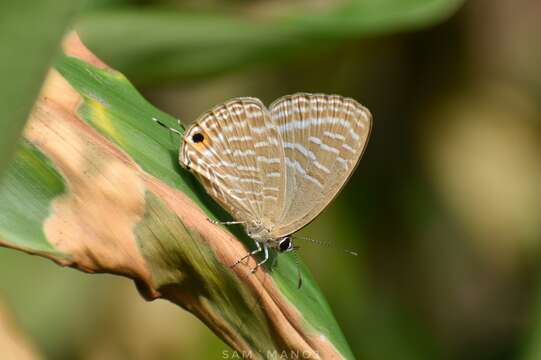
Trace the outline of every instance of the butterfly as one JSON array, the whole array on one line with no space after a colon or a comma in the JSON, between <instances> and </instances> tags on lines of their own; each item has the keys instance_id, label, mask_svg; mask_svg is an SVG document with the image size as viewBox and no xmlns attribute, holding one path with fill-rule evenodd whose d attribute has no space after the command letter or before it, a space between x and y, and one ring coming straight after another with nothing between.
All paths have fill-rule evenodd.
<instances>
[{"instance_id":1,"label":"butterfly","mask_svg":"<svg viewBox=\"0 0 541 360\"><path fill-rule=\"evenodd\" d=\"M226 224L243 224L249 237L255 241L256 249L237 261L233 266L250 256L263 251L265 257L252 268L252 272L267 261L269 247L285 253L294 249L292 234L303 228L318 216L338 194L354 171L366 147L372 125L372 116L369 110L353 99L336 95L298 93L280 98L266 108L259 99L248 97L235 98L217 106L201 116L184 132L178 162L193 173L211 197L230 213L235 220Z\"/></svg>"}]
</instances>

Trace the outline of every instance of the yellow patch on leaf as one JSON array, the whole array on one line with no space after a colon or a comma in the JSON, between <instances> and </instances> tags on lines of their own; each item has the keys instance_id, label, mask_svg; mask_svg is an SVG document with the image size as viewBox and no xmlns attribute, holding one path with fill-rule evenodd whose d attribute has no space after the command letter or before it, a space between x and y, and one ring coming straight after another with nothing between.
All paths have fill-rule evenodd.
<instances>
[{"instance_id":1,"label":"yellow patch on leaf","mask_svg":"<svg viewBox=\"0 0 541 360\"><path fill-rule=\"evenodd\" d=\"M117 142L117 144L124 145L121 137L117 131L113 123L108 115L106 107L102 102L92 99L88 99L87 102L88 105L91 110L91 115L90 117L95 126L96 126L106 133Z\"/></svg>"}]
</instances>

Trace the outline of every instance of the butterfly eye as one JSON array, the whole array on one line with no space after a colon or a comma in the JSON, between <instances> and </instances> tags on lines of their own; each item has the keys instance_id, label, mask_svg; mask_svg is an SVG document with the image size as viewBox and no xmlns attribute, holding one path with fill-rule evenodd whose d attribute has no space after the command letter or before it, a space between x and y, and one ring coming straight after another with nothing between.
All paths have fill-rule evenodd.
<instances>
[{"instance_id":1,"label":"butterfly eye","mask_svg":"<svg viewBox=\"0 0 541 360\"><path fill-rule=\"evenodd\" d=\"M284 252L288 251L292 249L292 245L291 241L289 237L286 237L280 241L279 244L279 250L280 252Z\"/></svg>"},{"instance_id":2,"label":"butterfly eye","mask_svg":"<svg viewBox=\"0 0 541 360\"><path fill-rule=\"evenodd\" d=\"M198 143L204 141L205 138L203 134L199 133L195 133L192 137L192 139L194 143Z\"/></svg>"}]
</instances>

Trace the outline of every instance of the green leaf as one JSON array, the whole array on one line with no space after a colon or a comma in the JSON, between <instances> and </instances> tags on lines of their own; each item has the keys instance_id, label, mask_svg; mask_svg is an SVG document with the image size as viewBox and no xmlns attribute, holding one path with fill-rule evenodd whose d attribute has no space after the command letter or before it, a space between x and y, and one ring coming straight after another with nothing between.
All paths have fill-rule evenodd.
<instances>
[{"instance_id":1,"label":"green leaf","mask_svg":"<svg viewBox=\"0 0 541 360\"><path fill-rule=\"evenodd\" d=\"M337 41L366 36L371 36L421 28L441 21L452 14L462 4L464 0L353 0L334 8L318 11L307 9L269 20L251 19L245 16L225 13L199 13L152 9L143 12L130 8L91 12L81 18L77 27L88 46L108 62L128 75L133 80L144 81L169 80L173 77L207 75L249 64L278 61L292 55L309 54L311 49L323 46L333 48Z\"/></svg>"},{"instance_id":2,"label":"green leaf","mask_svg":"<svg viewBox=\"0 0 541 360\"><path fill-rule=\"evenodd\" d=\"M100 201L115 202L122 189L115 188L117 169L133 171L138 182L148 176L173 189L169 194L174 196L176 189L185 194L211 218L224 219L224 211L218 208L195 181L177 162L179 139L154 123L151 118L156 118L171 126L176 126L176 120L149 104L121 74L108 68L98 68L83 61L69 56L60 56L55 68L74 90L80 99L76 114L70 112L71 106L55 102L69 95L68 89L52 87L61 96L57 98L52 94L38 104L31 125L33 143L21 141L15 160L0 185L0 244L53 258L58 262L91 271L106 271L134 277L144 294L152 298L160 292L178 301L175 289L190 288L194 297L207 299L190 305L199 308L195 312L207 322L217 315L257 352L283 349L284 340L278 338L272 326L267 323L269 314L264 314L245 284L226 266L217 260L199 233L188 227L166 202L167 195L159 195L147 186L144 197L145 214L142 219L134 215L135 226L131 227L137 243L132 245L139 253L128 256L125 263L122 256L131 244L113 244L109 238L93 238L86 243L46 229L52 218L61 226L56 231L69 233L70 229L83 229L96 237L110 232L92 221L99 213L89 211L90 218L82 217L83 207L100 209ZM296 331L328 343L345 358L354 358L328 305L308 270L300 263L304 287L297 289L296 262L289 256L278 256L276 268L267 268L280 294L280 307L293 308L303 317ZM138 214L137 206L128 192L126 206L112 207L121 220L132 214ZM108 146L95 138L92 129L77 123L83 120L108 140ZM254 243L237 228L232 230L250 247ZM120 169L110 162L125 156L112 151L112 147L120 149L128 158L119 161ZM142 266L131 268L139 254L144 260ZM51 132L55 139L43 138L42 130ZM86 137L73 137L68 131L82 132ZM208 324L219 334L222 324ZM67 223L58 222L60 214L67 214ZM54 147L53 158L48 158L43 149L49 153ZM95 194L100 199L84 198L90 193ZM134 166L126 164L134 160ZM138 173L140 167L145 175Z\"/></svg>"},{"instance_id":3,"label":"green leaf","mask_svg":"<svg viewBox=\"0 0 541 360\"><path fill-rule=\"evenodd\" d=\"M176 119L158 110L148 103L144 99L120 73L107 69L98 69L78 59L64 56L56 62L56 69L63 75L85 100L79 110L84 119L110 140L129 154L144 170L185 193L205 211L210 218L224 220L223 212L211 205L212 202L200 187L195 184L192 177L180 167L177 160L178 156L179 139L154 123L152 116L172 127L176 126ZM277 268L272 270L272 276L284 295L303 315L306 321L306 325L321 333L347 358L354 358L330 309L308 269L301 264L303 283L302 289L297 289L297 265L294 258L286 254L278 257ZM237 230L235 234L249 246L253 246L253 241Z\"/></svg>"},{"instance_id":4,"label":"green leaf","mask_svg":"<svg viewBox=\"0 0 541 360\"><path fill-rule=\"evenodd\" d=\"M56 52L62 36L69 24L80 2L72 0L61 0L59 1L6 1L0 2L0 42L2 49L2 56L0 56L0 78L2 82L0 86L0 176L3 169L7 164L15 148L20 133L29 114L51 61Z\"/></svg>"},{"instance_id":5,"label":"green leaf","mask_svg":"<svg viewBox=\"0 0 541 360\"><path fill-rule=\"evenodd\" d=\"M62 256L56 249L49 244L42 230L43 223L49 214L49 207L52 200L64 192L64 185L62 177L55 169L46 157L30 143L24 140L19 145L15 158L10 164L3 179L0 180L0 241L7 238L12 246L24 249L29 249L38 253L58 256Z\"/></svg>"},{"instance_id":6,"label":"green leaf","mask_svg":"<svg viewBox=\"0 0 541 360\"><path fill-rule=\"evenodd\" d=\"M537 286L536 292L531 305L531 315L529 319L530 322L521 349L521 355L517 358L524 360L535 360L541 358L541 287Z\"/></svg>"},{"instance_id":7,"label":"green leaf","mask_svg":"<svg viewBox=\"0 0 541 360\"><path fill-rule=\"evenodd\" d=\"M183 179L188 178L187 174L180 172L180 166L177 159L180 139L170 134L162 128L156 125L152 118L156 118L172 127L178 126L175 119L159 110L145 100L121 73L110 69L99 69L76 58L61 55L56 62L56 68L70 83L85 100L78 110L82 117L100 132L121 147L145 170L187 194L201 206L203 206Z\"/></svg>"}]
</instances>

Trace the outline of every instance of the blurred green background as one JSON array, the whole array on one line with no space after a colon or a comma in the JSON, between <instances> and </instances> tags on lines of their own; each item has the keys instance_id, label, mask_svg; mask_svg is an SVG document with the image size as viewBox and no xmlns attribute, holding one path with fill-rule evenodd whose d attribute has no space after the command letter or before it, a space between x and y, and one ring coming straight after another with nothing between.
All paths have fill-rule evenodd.
<instances>
[{"instance_id":1,"label":"blurred green background","mask_svg":"<svg viewBox=\"0 0 541 360\"><path fill-rule=\"evenodd\" d=\"M354 97L374 113L374 131L363 161L342 194L303 234L359 251L356 257L301 242L301 254L317 278L354 353L360 359L541 359L541 157L541 24L541 3L537 0L351 0L166 0L158 1L102 0L89 2L73 10L70 1L49 2L48 11L33 11L33 17L49 17L49 21L35 26L50 30L54 24L73 25L89 48L116 69L126 74L153 104L188 123L210 107L235 96L255 96L267 103L283 95L300 91L334 93ZM0 248L0 299L10 308L18 324L46 359L145 359L224 358L229 349L191 315L162 300L146 304L128 280L106 275L89 275L59 267L49 261ZM21 88L27 99L34 99L51 51L39 64L29 63L35 85ZM25 20L37 44L57 44L60 30L36 31L32 17ZM11 92L18 78L0 83L0 95ZM12 2L3 1L2 27L8 23ZM5 100L0 110L4 124L12 110ZM17 51L3 45L2 57ZM12 45L23 40L10 37Z\"/></svg>"}]
</instances>

